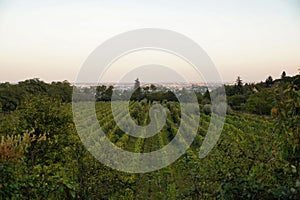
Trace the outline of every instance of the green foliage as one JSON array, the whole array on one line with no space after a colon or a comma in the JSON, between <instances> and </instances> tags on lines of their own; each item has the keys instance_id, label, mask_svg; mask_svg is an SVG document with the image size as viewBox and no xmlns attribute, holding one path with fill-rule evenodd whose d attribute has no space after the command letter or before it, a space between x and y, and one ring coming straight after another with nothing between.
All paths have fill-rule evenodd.
<instances>
[{"instance_id":1,"label":"green foliage","mask_svg":"<svg viewBox=\"0 0 300 200\"><path fill-rule=\"evenodd\" d=\"M115 87L111 86L107 87L104 85L100 86L97 86L96 89L96 100L99 101L111 101L111 97L113 92L113 88Z\"/></svg>"},{"instance_id":2,"label":"green foliage","mask_svg":"<svg viewBox=\"0 0 300 200\"><path fill-rule=\"evenodd\" d=\"M251 115L228 115L224 126L224 130L217 145L209 155L201 161L198 157L198 151L209 124L210 116L202 114L200 124L199 133L190 149L177 161L168 167L154 172L143 174L130 174L116 171L101 164L83 147L76 133L75 128L67 118L71 118L69 106L53 99L46 97L38 96L28 101L16 111L21 122L23 128L32 130L31 136L47 132L47 139L39 142L32 141L23 155L17 158L18 162L14 165L11 158L9 163L1 161L0 169L3 175L1 179L2 197L10 199L28 198L35 199L149 199L235 199L239 198L248 199L278 199L285 198L296 199L299 182L299 179L294 178L298 169L296 165L289 165L289 159L282 152L293 154L289 151L282 151L286 148L283 142L285 135L280 135L275 131L273 122L257 116L255 118ZM145 139L135 139L118 130L113 120L109 102L97 102L96 107L99 122L107 132L107 137L115 138L114 143L122 148L136 152L149 152L162 148L176 135L180 121L180 105L175 102L166 102L162 104L168 109L168 117L166 126L157 136ZM140 102L130 102L131 116L141 125L147 124L148 117L148 111L151 105L145 99ZM32 163L32 151L37 159Z\"/></svg>"},{"instance_id":3,"label":"green foliage","mask_svg":"<svg viewBox=\"0 0 300 200\"><path fill-rule=\"evenodd\" d=\"M254 114L265 115L270 115L272 107L274 106L274 93L269 89L265 89L261 91L253 94L251 95L250 96L245 105L245 107L246 111L247 111Z\"/></svg>"},{"instance_id":4,"label":"green foliage","mask_svg":"<svg viewBox=\"0 0 300 200\"><path fill-rule=\"evenodd\" d=\"M228 104L235 110L243 110L244 108L244 106L247 100L247 96L246 95L242 95L236 94L238 95L235 95L228 97Z\"/></svg>"},{"instance_id":5,"label":"green foliage","mask_svg":"<svg viewBox=\"0 0 300 200\"><path fill-rule=\"evenodd\" d=\"M273 83L273 78L270 76L266 79L265 84L266 82L266 87L272 87L274 82Z\"/></svg>"},{"instance_id":6,"label":"green foliage","mask_svg":"<svg viewBox=\"0 0 300 200\"><path fill-rule=\"evenodd\" d=\"M238 76L236 81L235 84L234 89L235 87L235 93L238 94L243 94L243 83L240 77Z\"/></svg>"},{"instance_id":7,"label":"green foliage","mask_svg":"<svg viewBox=\"0 0 300 200\"><path fill-rule=\"evenodd\" d=\"M206 104L203 106L203 110L206 115L207 115L211 114L212 110L212 108L211 104Z\"/></svg>"},{"instance_id":8,"label":"green foliage","mask_svg":"<svg viewBox=\"0 0 300 200\"><path fill-rule=\"evenodd\" d=\"M203 99L208 98L201 95L197 96L204 104L200 119L198 133L192 145L182 157L167 167L150 173L140 174L131 174L113 170L97 161L85 148L82 144L72 121L71 105L63 102L68 99L57 94L65 94L59 92L50 97L43 84L36 80L22 83L27 92L40 91L33 95L21 100L16 111L0 115L1 122L0 131L1 140L0 145L0 199L297 199L300 193L299 164L299 137L300 95L298 86L299 80L287 78L274 88L259 88L258 92L253 91L253 85L242 85L242 94L233 93L228 100L231 105L240 105L247 99L245 107L247 111L259 114L269 114L271 109L274 118L263 116L241 113L231 113L227 115L222 134L217 144L207 157L199 160L198 153L210 123L210 114L214 108ZM93 128L99 123L110 140L116 145L132 152L151 152L162 148L169 143L175 137L181 122L181 115L180 104L175 101L162 101L160 102L167 110L167 119L166 124L158 134L149 138L135 138L125 133L117 127L112 114L110 102L97 102L95 106L98 120L95 124L89 124L91 131L90 138L97 134ZM139 101L131 101L129 105L130 115L137 124L144 125L149 124L149 108L166 96L171 98L175 94L152 89L150 85L147 96ZM14 85L2 84L0 88L13 92L12 88L17 89ZM104 87L96 89L101 99L108 88ZM124 112L120 111L117 117L124 117ZM63 88L60 82L56 87Z\"/></svg>"},{"instance_id":9,"label":"green foliage","mask_svg":"<svg viewBox=\"0 0 300 200\"><path fill-rule=\"evenodd\" d=\"M17 111L19 120L19 128L22 132L26 131L30 131L32 136L33 135L37 136L46 134L44 135L48 136L46 141L38 144L34 143L31 145L30 150L27 155L28 163L31 163L31 165L42 163L49 163L49 164L57 162L63 159L59 153L64 147L68 143L67 141L68 133L73 125L72 124L72 120L70 107L64 104L59 100L45 96L31 96L25 100L23 104L19 107Z\"/></svg>"},{"instance_id":10,"label":"green foliage","mask_svg":"<svg viewBox=\"0 0 300 200\"><path fill-rule=\"evenodd\" d=\"M48 96L53 98L61 100L63 102L71 102L72 100L72 96L73 88L70 84L69 82L65 81L61 82L53 82L49 85L48 86L47 92Z\"/></svg>"},{"instance_id":11,"label":"green foliage","mask_svg":"<svg viewBox=\"0 0 300 200\"><path fill-rule=\"evenodd\" d=\"M299 86L293 82L289 84L284 83L283 87L280 87L275 90L276 94L276 104L273 113L274 117L278 118L278 122L277 124L282 135L284 133L284 140L286 145L286 149L285 156L293 165L298 166L300 158L300 117L300 93ZM295 82L299 80L296 79Z\"/></svg>"},{"instance_id":12,"label":"green foliage","mask_svg":"<svg viewBox=\"0 0 300 200\"><path fill-rule=\"evenodd\" d=\"M286 72L284 70L281 75L281 79L284 79L286 76Z\"/></svg>"},{"instance_id":13,"label":"green foliage","mask_svg":"<svg viewBox=\"0 0 300 200\"><path fill-rule=\"evenodd\" d=\"M156 91L157 89L157 87L153 84L151 84L150 87L151 91Z\"/></svg>"},{"instance_id":14,"label":"green foliage","mask_svg":"<svg viewBox=\"0 0 300 200\"><path fill-rule=\"evenodd\" d=\"M71 102L72 96L72 86L67 81L61 82L53 82L50 84L48 84L35 78L36 79L31 79L20 82L17 84L4 83L0 83L0 102L2 106L2 112L10 112L16 109L27 96L34 95L43 95L51 97L62 100L64 102Z\"/></svg>"},{"instance_id":15,"label":"green foliage","mask_svg":"<svg viewBox=\"0 0 300 200\"><path fill-rule=\"evenodd\" d=\"M0 101L2 105L2 111L4 112L8 112L16 109L17 107L20 103L23 98L21 97L24 95L24 91L19 87L15 86L17 85L12 85L8 83L3 83L1 84L0 85Z\"/></svg>"},{"instance_id":16,"label":"green foliage","mask_svg":"<svg viewBox=\"0 0 300 200\"><path fill-rule=\"evenodd\" d=\"M140 89L140 82L138 78L135 80L134 89L135 90Z\"/></svg>"},{"instance_id":17,"label":"green foliage","mask_svg":"<svg viewBox=\"0 0 300 200\"><path fill-rule=\"evenodd\" d=\"M208 89L207 89L203 96L204 98L205 99L211 101L210 93Z\"/></svg>"}]
</instances>

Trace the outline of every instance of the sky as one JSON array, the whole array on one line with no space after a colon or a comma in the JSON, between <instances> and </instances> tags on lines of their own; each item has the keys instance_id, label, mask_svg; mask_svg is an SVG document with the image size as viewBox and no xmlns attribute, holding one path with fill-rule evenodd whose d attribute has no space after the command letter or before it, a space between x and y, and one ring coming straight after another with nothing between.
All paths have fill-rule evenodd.
<instances>
[{"instance_id":1,"label":"sky","mask_svg":"<svg viewBox=\"0 0 300 200\"><path fill-rule=\"evenodd\" d=\"M242 1L236 0L219 1L215 0L208 1L200 0L175 1L167 0L153 1L136 0L123 1L119 0L101 1L88 0L84 1L67 1L47 0L43 1L23 0L0 0L0 82L16 82L30 78L39 78L47 82L67 80L71 82L75 81L80 68L91 52L98 46L112 37L127 31L143 28L158 28L171 30L183 34L199 44L213 61L224 82L234 82L237 76L241 77L244 82L258 82L265 79L270 75L274 78L279 78L284 69L288 75L299 74L300 62L300 0L246 0ZM108 79L114 80L115 70L107 74ZM185 67L186 72L193 73Z\"/></svg>"}]
</instances>

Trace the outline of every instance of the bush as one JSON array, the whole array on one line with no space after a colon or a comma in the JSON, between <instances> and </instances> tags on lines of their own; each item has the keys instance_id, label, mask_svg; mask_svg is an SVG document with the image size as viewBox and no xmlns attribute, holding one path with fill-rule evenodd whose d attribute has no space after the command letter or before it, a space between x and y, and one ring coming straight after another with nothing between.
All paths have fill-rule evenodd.
<instances>
[{"instance_id":1,"label":"bush","mask_svg":"<svg viewBox=\"0 0 300 200\"><path fill-rule=\"evenodd\" d=\"M211 108L211 104L205 104L203 107L203 109L204 113L208 115L211 114L212 109Z\"/></svg>"},{"instance_id":2,"label":"bush","mask_svg":"<svg viewBox=\"0 0 300 200\"><path fill-rule=\"evenodd\" d=\"M269 115L271 114L271 110L273 106L274 102L274 96L273 92L269 89L265 89L257 93L252 94L247 101L245 105L245 107L246 111L247 111L254 114L265 115Z\"/></svg>"},{"instance_id":3,"label":"bush","mask_svg":"<svg viewBox=\"0 0 300 200\"><path fill-rule=\"evenodd\" d=\"M232 95L234 96L230 96L228 99L228 103L231 107L232 109L237 110L243 110L243 107L247 100L247 96L243 95Z\"/></svg>"}]
</instances>

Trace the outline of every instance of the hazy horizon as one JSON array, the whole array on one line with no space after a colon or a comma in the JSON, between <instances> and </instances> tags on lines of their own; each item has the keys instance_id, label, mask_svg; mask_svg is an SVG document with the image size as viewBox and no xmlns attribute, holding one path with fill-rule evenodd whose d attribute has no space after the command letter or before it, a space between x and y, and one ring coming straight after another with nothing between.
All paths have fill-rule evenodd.
<instances>
[{"instance_id":1,"label":"hazy horizon","mask_svg":"<svg viewBox=\"0 0 300 200\"><path fill-rule=\"evenodd\" d=\"M0 82L17 82L32 78L39 78L46 82L67 80L70 82L74 82L81 66L92 51L103 42L114 36L130 30L142 28L159 28L172 30L185 35L199 44L206 52L216 66L224 82L234 82L237 76L241 77L244 82L258 82L263 81L270 75L275 79L280 77L282 71L286 71L288 76L299 74L300 62L300 2L296 0L238 1L187 1L183 2L159 1L106 1L97 2L93 1L45 1L41 2L31 1L5 1L0 1ZM158 72L154 70L144 79L157 79L162 77L153 75ZM113 79L116 70L107 75L107 80ZM135 77L139 74L133 74L128 77ZM185 71L184 65L178 66ZM192 76L193 72L187 70Z\"/></svg>"}]
</instances>

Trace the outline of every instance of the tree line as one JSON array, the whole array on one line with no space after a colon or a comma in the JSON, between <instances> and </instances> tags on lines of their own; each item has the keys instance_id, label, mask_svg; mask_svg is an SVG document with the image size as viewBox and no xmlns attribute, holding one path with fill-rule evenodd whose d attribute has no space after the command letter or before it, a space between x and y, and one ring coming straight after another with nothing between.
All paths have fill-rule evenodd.
<instances>
[{"instance_id":1,"label":"tree line","mask_svg":"<svg viewBox=\"0 0 300 200\"><path fill-rule=\"evenodd\" d=\"M72 102L72 91L73 89L71 85L68 81L58 82L53 82L49 84L36 78L33 79L31 79L19 82L16 84L12 84L7 82L3 83L0 83L0 112L7 112L14 111L27 97L32 95L35 96L41 95L61 100L63 102Z\"/></svg>"},{"instance_id":2,"label":"tree line","mask_svg":"<svg viewBox=\"0 0 300 200\"><path fill-rule=\"evenodd\" d=\"M296 90L299 90L300 84L300 75L290 77L286 76L286 72L284 70L280 79L273 80L273 79L270 75L266 80L256 84L252 83L251 84L247 83L244 84L241 78L242 77L238 77L234 85L226 85L225 87L228 104L230 108L234 110L247 112L255 114L264 115L270 115L272 109L276 103L275 92L280 88L285 88L289 85L294 85Z\"/></svg>"},{"instance_id":3,"label":"tree line","mask_svg":"<svg viewBox=\"0 0 300 200\"><path fill-rule=\"evenodd\" d=\"M270 115L276 100L274 95L276 88L282 88L289 84L295 85L298 91L300 86L299 75L288 77L284 71L279 79L274 80L270 75L266 80L259 83L243 83L241 77L238 77L234 85L225 85L225 88L229 110L239 111L262 115ZM53 98L58 99L63 102L71 102L73 87L68 81L47 83L46 83L36 78L19 82L18 84L4 83L0 83L0 112L10 112L16 109L27 96L34 95L42 95ZM125 90L119 91L111 85L109 86L104 85L96 86L92 86L88 88L83 88L84 92L95 96L95 101L111 101L112 95L114 91L118 94L115 98L115 100L120 100L129 99L133 101L140 101L144 99L150 102L157 101L169 101L178 102L178 96L183 97L187 91L186 89L179 90L176 97L174 92L167 89L159 89L153 83L149 86L141 87L139 79L136 79L133 90ZM210 93L207 88L206 93L195 92L199 103L201 105L209 112L210 108ZM189 102L189 99L182 98L183 101ZM85 96L83 94L81 100L84 100Z\"/></svg>"}]
</instances>

